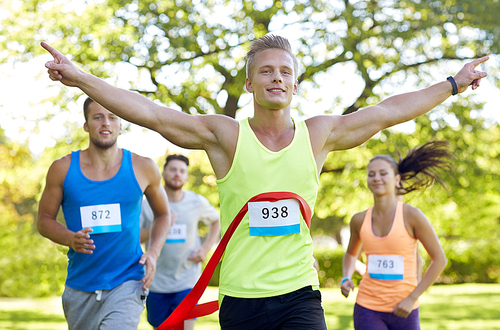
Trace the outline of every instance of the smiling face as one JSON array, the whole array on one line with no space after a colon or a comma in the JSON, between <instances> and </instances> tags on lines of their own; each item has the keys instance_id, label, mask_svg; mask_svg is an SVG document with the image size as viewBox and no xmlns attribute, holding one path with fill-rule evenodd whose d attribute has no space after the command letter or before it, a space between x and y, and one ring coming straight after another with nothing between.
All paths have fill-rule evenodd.
<instances>
[{"instance_id":1,"label":"smiling face","mask_svg":"<svg viewBox=\"0 0 500 330\"><path fill-rule=\"evenodd\" d=\"M396 193L396 188L399 184L400 178L399 174L396 175L394 170L392 166L388 161L381 158L376 158L371 161L368 165L367 170L367 181L368 187L373 194L379 196L379 195L394 194Z\"/></svg>"},{"instance_id":2,"label":"smiling face","mask_svg":"<svg viewBox=\"0 0 500 330\"><path fill-rule=\"evenodd\" d=\"M90 143L100 149L107 149L115 145L121 130L121 122L120 118L95 102L91 102L88 107L88 118L84 125L84 130L89 133Z\"/></svg>"},{"instance_id":3,"label":"smiling face","mask_svg":"<svg viewBox=\"0 0 500 330\"><path fill-rule=\"evenodd\" d=\"M251 77L246 79L246 90L254 95L254 104L256 108L261 108L271 110L280 110L290 106L293 95L297 94L298 86L298 82L295 78L293 59L289 53L280 49L267 49L256 54Z\"/></svg>"}]
</instances>

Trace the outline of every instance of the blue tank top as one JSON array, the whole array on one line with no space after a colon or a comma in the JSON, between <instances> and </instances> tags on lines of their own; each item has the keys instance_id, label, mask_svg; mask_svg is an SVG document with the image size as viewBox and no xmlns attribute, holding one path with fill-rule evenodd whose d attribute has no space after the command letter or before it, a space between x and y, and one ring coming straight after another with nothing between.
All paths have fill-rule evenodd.
<instances>
[{"instance_id":1,"label":"blue tank top","mask_svg":"<svg viewBox=\"0 0 500 330\"><path fill-rule=\"evenodd\" d=\"M80 151L72 152L71 157L71 163L63 184L63 195L62 208L67 228L75 232L90 226L95 230L90 235L94 242L95 248L90 255L75 252L71 247L68 252L68 273L66 281L66 285L74 289L89 292L93 292L97 290L110 290L123 283L130 280L141 280L144 275L144 266L137 263L143 253L140 243L140 228L139 223L143 193L133 171L132 160L130 151L123 149L123 155L122 162L119 170L115 176L107 180L101 181L93 181L83 175L80 165ZM113 221L112 226L92 226L88 224L105 224L106 220Z\"/></svg>"}]
</instances>

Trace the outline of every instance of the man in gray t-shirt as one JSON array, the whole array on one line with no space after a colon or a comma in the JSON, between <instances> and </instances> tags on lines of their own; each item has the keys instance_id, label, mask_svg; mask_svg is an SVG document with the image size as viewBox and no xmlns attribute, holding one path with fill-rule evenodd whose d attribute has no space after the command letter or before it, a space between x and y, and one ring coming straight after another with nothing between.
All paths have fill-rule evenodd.
<instances>
[{"instance_id":1,"label":"man in gray t-shirt","mask_svg":"<svg viewBox=\"0 0 500 330\"><path fill-rule=\"evenodd\" d=\"M188 178L188 168L189 162L188 158L182 155L168 155L162 175L165 182L165 190L168 196L170 209L173 214L174 221L157 262L156 275L150 287L150 293L146 302L148 321L155 329L167 318L193 287L201 274L201 264L209 250L219 237L220 229L219 214L206 198L191 191L182 189ZM153 218L151 207L144 199L141 214L141 242L147 241L149 237L149 227ZM202 245L198 233L198 224L201 220L210 227L209 234ZM194 320L185 321L185 330L194 329Z\"/></svg>"}]
</instances>

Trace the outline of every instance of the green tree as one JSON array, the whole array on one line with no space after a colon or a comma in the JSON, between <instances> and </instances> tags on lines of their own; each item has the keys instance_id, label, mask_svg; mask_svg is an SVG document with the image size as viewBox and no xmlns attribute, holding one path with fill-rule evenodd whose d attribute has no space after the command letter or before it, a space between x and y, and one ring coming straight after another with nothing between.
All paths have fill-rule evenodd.
<instances>
[{"instance_id":1,"label":"green tree","mask_svg":"<svg viewBox=\"0 0 500 330\"><path fill-rule=\"evenodd\" d=\"M500 29L494 16L500 9L498 0L486 0L472 4L464 0L410 0L406 1L330 0L299 1L191 0L108 0L65 1L16 0L0 2L0 64L28 61L45 52L38 44L46 40L81 65L84 70L141 93L151 99L192 114L218 113L233 116L252 100L243 88L245 77L244 56L251 40L270 32L288 35L303 67L299 75L300 86L298 100L293 104L300 114L309 115L313 112L351 113L396 92L426 86L455 72L452 68L456 62L499 51ZM448 180L449 190L433 188L408 200L424 211L433 222L450 259L446 277L451 281L498 281L500 271L492 265L498 265L498 195L495 188L499 173L497 140L498 124L481 119L481 106L474 97L459 97L417 120L414 134L386 130L359 148L329 155L320 178L321 184L312 231L338 237L338 232L349 220L352 214L369 206L372 198L364 186L366 162L376 153L396 154L396 145L404 151L430 139L452 140L457 159L455 175ZM2 137L1 207L7 223L0 233L7 247L24 237L36 237L41 245L28 255L41 251L63 255L33 231L37 200L44 176L51 161L86 144L82 132L72 121L63 128L65 133L53 148L48 149L37 159L33 159L27 148ZM192 167L191 187L218 203L213 174L204 159ZM54 104L54 113L39 118L39 122L50 121L57 112L68 111L81 94L78 90L62 88L60 95L43 100ZM114 77L118 66L135 67L138 76L132 78ZM316 97L313 92L333 80L335 91ZM499 69L488 66L491 81L500 86ZM14 286L3 281L1 294L10 295ZM44 286L40 294L60 290L60 280L57 288ZM19 269L10 267L3 274L25 274ZM39 254L38 260L65 260ZM468 265L472 265L476 274L467 278ZM317 103L313 108L304 102L306 98ZM45 268L48 274L56 267L51 264ZM344 77L350 71L355 83ZM3 265L12 263L10 259L2 259ZM58 278L63 278L62 270L57 270Z\"/></svg>"},{"instance_id":2,"label":"green tree","mask_svg":"<svg viewBox=\"0 0 500 330\"><path fill-rule=\"evenodd\" d=\"M66 258L55 245L39 236L35 228L36 200L40 187L40 180L42 168L35 166L36 161L32 158L27 146L8 140L4 135L3 130L0 130L0 195L2 199L0 206L0 248L2 252L0 256L0 265L2 269L0 276L0 296L43 296L62 291L65 276Z\"/></svg>"},{"instance_id":3,"label":"green tree","mask_svg":"<svg viewBox=\"0 0 500 330\"><path fill-rule=\"evenodd\" d=\"M0 296L14 297L33 296L47 296L55 293L62 294L66 275L67 259L65 254L68 249L57 245L39 235L36 228L37 204L44 182L45 175L52 161L63 156L74 148L83 147L87 142L82 133L84 129L77 129L70 123L66 123L67 137L62 141L58 141L54 147L46 150L40 157L34 158L26 145L8 139L0 127L0 248L3 252L0 256L0 265L2 269L0 276ZM59 214L58 221L65 223L62 214Z\"/></svg>"},{"instance_id":4,"label":"green tree","mask_svg":"<svg viewBox=\"0 0 500 330\"><path fill-rule=\"evenodd\" d=\"M500 150L497 143L500 138L500 125L476 116L481 107L472 108L468 98L456 100L450 108L442 106L435 110L434 116L423 116L416 120L415 133L407 134L388 129L359 148L347 152L330 155L325 165L325 170L320 178L321 188L316 208L317 222L329 222L333 232L328 233L333 236L338 235L337 230L349 222L354 213L367 209L373 202L372 195L366 187L366 167L370 159L377 154L388 154L398 159L398 150L404 155L409 149L429 140L446 140L451 142L451 149L455 158L453 172L442 176L446 184L445 188L435 185L422 192L412 193L405 197L405 201L421 209L432 223L440 239L449 261L448 265L440 281L447 283L454 282L500 282L499 234L500 194L496 187L500 179ZM323 232L326 227L320 227L316 231ZM332 229L331 220L336 224ZM423 252L424 259L428 256Z\"/></svg>"},{"instance_id":5,"label":"green tree","mask_svg":"<svg viewBox=\"0 0 500 330\"><path fill-rule=\"evenodd\" d=\"M411 1L336 1L326 0L304 1L258 1L230 0L192 1L122 0L71 2L27 0L3 3L4 11L11 14L0 22L0 45L6 49L0 55L0 61L27 60L43 51L39 45L42 39L52 43L65 54L69 54L88 71L104 77L109 74L113 64L125 62L137 67L152 83L153 89L144 89L137 81L131 83L131 88L165 104L174 105L189 113L222 113L232 117L249 99L243 89L245 77L244 55L248 49L250 40L270 32L293 33L292 43L306 69L298 78L306 87L321 83L321 73L333 74L332 70L338 65L350 65L363 84L358 97L353 101L340 98L323 110L334 111L340 104L349 113L375 102L386 95L388 86L394 86L413 76L426 81L435 64L444 60L462 60L498 51L500 32L493 16L500 8L497 0L487 0L471 6L466 0L440 1L427 0Z\"/></svg>"}]
</instances>

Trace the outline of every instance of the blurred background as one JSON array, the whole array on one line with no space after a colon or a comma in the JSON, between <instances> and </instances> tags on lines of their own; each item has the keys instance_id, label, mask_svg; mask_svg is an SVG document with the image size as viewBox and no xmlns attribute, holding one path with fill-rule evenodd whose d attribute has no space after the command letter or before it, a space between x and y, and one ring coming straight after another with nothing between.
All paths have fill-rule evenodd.
<instances>
[{"instance_id":1,"label":"blurred background","mask_svg":"<svg viewBox=\"0 0 500 330\"><path fill-rule=\"evenodd\" d=\"M80 90L61 86L48 78L43 64L52 58L40 46L41 41L48 42L86 71L105 79L114 85L136 91L157 102L191 114L222 114L239 119L252 115L252 97L244 90L245 72L244 57L252 40L270 32L288 37L300 62L299 91L293 102L292 116L299 120L318 114L346 114L376 103L390 95L419 89L444 80L472 59L490 54L490 60L478 68L489 73L479 89L452 97L425 116L383 131L361 146L348 151L329 154L320 177L321 184L312 225L316 255L320 265L320 280L323 287L337 286L341 277L341 259L348 236L346 229L352 215L371 206L372 198L366 186L366 164L373 155L383 153L396 157L429 140L449 140L455 157L454 171L443 178L448 187L433 186L423 192L405 196L405 201L421 209L432 222L450 262L437 283L500 283L500 132L498 106L500 95L500 27L498 20L499 0L409 0L405 1L325 0L312 1L175 0L73 0L14 0L0 2L0 297L43 297L62 293L67 267L66 249L40 236L36 230L37 205L48 168L53 161L75 150L88 147L87 135L83 130L82 108L85 97ZM166 153L179 152L188 155L192 163L189 188L205 196L215 205L219 205L215 178L204 152L184 150L170 144L157 134L132 124L124 123L124 131L118 141L119 146L152 158L162 167Z\"/></svg>"}]
</instances>

